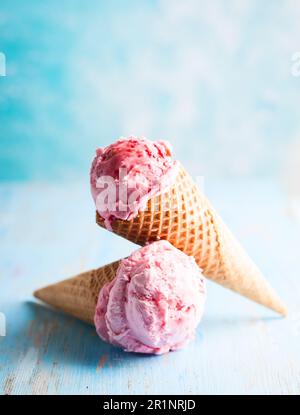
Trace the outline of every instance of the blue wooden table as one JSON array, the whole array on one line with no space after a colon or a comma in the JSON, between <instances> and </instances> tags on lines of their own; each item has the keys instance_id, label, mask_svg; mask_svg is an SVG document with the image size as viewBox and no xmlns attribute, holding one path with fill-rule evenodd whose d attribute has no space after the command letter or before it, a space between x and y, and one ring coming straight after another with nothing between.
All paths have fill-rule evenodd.
<instances>
[{"instance_id":1,"label":"blue wooden table","mask_svg":"<svg viewBox=\"0 0 300 415\"><path fill-rule=\"evenodd\" d=\"M96 267L129 254L135 246L97 227L94 222L94 212L87 183L41 184L0 184L0 306L1 334L4 334L4 319L6 319L6 336L0 337L0 393L5 394L135 394L139 393L202 394L226 393L241 394L300 394L300 271L299 262L300 226L295 208L274 183L263 181L206 183L207 193L224 218L288 305L290 312L288 319L281 319L271 312L212 283L208 283L208 298L205 316L194 341L184 350L161 356L144 356L125 353L101 341L91 327L37 303L31 295L34 289L91 268Z\"/></svg>"}]
</instances>

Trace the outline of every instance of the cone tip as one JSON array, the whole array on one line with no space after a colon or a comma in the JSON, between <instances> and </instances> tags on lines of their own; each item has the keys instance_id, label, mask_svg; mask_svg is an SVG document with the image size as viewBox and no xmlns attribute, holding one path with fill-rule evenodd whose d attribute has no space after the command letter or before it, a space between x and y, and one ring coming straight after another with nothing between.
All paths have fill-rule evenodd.
<instances>
[{"instance_id":1,"label":"cone tip","mask_svg":"<svg viewBox=\"0 0 300 415\"><path fill-rule=\"evenodd\" d=\"M276 305L277 306L269 307L271 308L277 313L283 317L287 317L288 315L288 309L280 300L280 302L278 301Z\"/></svg>"},{"instance_id":2,"label":"cone tip","mask_svg":"<svg viewBox=\"0 0 300 415\"><path fill-rule=\"evenodd\" d=\"M282 306L281 310L278 312L280 313L282 317L286 318L288 315L288 311L287 307L283 306Z\"/></svg>"},{"instance_id":3,"label":"cone tip","mask_svg":"<svg viewBox=\"0 0 300 415\"><path fill-rule=\"evenodd\" d=\"M37 289L39 290L35 290L33 293L33 296L38 299L43 301L43 294L42 296L43 289Z\"/></svg>"},{"instance_id":4,"label":"cone tip","mask_svg":"<svg viewBox=\"0 0 300 415\"><path fill-rule=\"evenodd\" d=\"M33 295L35 298L39 298L39 290L35 290L33 293Z\"/></svg>"}]
</instances>

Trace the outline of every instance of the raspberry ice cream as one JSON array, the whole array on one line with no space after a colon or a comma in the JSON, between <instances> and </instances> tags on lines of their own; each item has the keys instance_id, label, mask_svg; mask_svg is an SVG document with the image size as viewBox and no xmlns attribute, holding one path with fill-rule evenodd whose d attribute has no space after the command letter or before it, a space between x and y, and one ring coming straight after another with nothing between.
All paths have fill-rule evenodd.
<instances>
[{"instance_id":1,"label":"raspberry ice cream","mask_svg":"<svg viewBox=\"0 0 300 415\"><path fill-rule=\"evenodd\" d=\"M104 220L107 228L111 230L111 224L114 219L130 220L139 214L138 212L145 209L148 201L152 197L166 191L175 181L178 168L177 162L172 159L171 147L169 143L165 141L158 141L154 142L144 138L131 137L127 138L121 138L114 143L104 148L100 148L96 150L96 155L93 161L90 174L91 192L96 205L97 211Z\"/></svg>"},{"instance_id":2,"label":"raspberry ice cream","mask_svg":"<svg viewBox=\"0 0 300 415\"><path fill-rule=\"evenodd\" d=\"M120 263L116 276L111 282L106 284L100 292L94 320L98 335L104 340L122 348L129 352L160 354L181 348L194 337L195 330L203 314L206 294L205 289L205 281L200 269L193 259L175 248L169 242L161 240L141 248Z\"/></svg>"}]
</instances>

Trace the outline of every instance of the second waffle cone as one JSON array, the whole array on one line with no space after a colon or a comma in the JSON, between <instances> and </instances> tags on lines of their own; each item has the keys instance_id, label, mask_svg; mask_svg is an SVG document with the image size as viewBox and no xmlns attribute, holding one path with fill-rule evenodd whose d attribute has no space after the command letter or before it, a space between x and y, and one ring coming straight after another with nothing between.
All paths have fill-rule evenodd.
<instances>
[{"instance_id":1,"label":"second waffle cone","mask_svg":"<svg viewBox=\"0 0 300 415\"><path fill-rule=\"evenodd\" d=\"M118 261L96 269L82 273L70 278L49 286L45 287L34 292L34 296L53 307L58 309L83 321L90 324L94 324L94 316L99 294L101 289L106 283L111 281L115 277L120 261Z\"/></svg>"}]
</instances>

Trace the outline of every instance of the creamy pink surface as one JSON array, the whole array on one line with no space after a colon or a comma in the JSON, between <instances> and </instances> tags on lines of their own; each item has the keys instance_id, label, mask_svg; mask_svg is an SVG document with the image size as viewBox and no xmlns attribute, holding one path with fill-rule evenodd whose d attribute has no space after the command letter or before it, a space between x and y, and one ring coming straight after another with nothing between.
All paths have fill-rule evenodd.
<instances>
[{"instance_id":1,"label":"creamy pink surface","mask_svg":"<svg viewBox=\"0 0 300 415\"><path fill-rule=\"evenodd\" d=\"M128 138L121 138L114 143L103 149L100 148L96 150L96 155L92 164L90 175L91 192L96 205L96 209L105 221L107 227L111 228L112 221L117 218L125 220L129 220L137 216L138 212L145 209L148 201L153 196L165 191L175 182L178 166L177 162L172 159L171 148L169 143L165 141L158 141L154 142L144 138L130 137Z\"/></svg>"},{"instance_id":2,"label":"creamy pink surface","mask_svg":"<svg viewBox=\"0 0 300 415\"><path fill-rule=\"evenodd\" d=\"M98 335L104 340L131 352L160 354L181 348L194 337L195 330L203 314L206 294L205 289L205 281L200 269L196 264L193 258L186 255L172 246L169 242L162 240L151 244L137 250L129 257L121 262L114 280L103 287L99 296L95 316L95 324Z\"/></svg>"}]
</instances>

